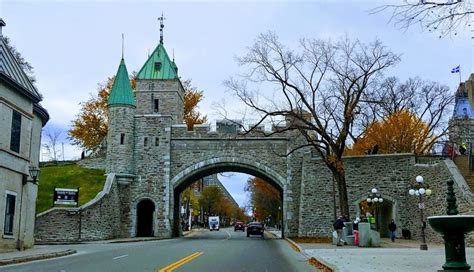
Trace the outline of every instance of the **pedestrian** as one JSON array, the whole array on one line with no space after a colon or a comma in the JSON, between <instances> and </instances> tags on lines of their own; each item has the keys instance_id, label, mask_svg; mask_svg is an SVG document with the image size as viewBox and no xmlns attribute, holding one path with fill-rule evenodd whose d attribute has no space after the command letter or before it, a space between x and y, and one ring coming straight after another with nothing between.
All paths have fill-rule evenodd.
<instances>
[{"instance_id":1,"label":"pedestrian","mask_svg":"<svg viewBox=\"0 0 474 272\"><path fill-rule=\"evenodd\" d=\"M343 216L339 216L337 220L335 222L333 226L336 231L337 235L337 240L336 245L338 246L342 246L344 242L342 239L343 229L344 225Z\"/></svg>"},{"instance_id":2,"label":"pedestrian","mask_svg":"<svg viewBox=\"0 0 474 272\"><path fill-rule=\"evenodd\" d=\"M394 219L392 219L390 225L389 223L388 228L390 232L391 241L394 242L395 242L395 237L396 237L395 233L397 228L396 223L395 224Z\"/></svg>"},{"instance_id":3,"label":"pedestrian","mask_svg":"<svg viewBox=\"0 0 474 272\"><path fill-rule=\"evenodd\" d=\"M357 247L359 244L359 236L358 225L360 221L360 219L358 216L355 221L353 223L354 242L354 243Z\"/></svg>"}]
</instances>

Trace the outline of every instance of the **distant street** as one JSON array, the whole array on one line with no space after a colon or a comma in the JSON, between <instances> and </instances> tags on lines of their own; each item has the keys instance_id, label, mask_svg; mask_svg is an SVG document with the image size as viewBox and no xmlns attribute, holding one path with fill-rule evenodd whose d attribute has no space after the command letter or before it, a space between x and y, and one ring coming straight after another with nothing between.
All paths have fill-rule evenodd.
<instances>
[{"instance_id":1,"label":"distant street","mask_svg":"<svg viewBox=\"0 0 474 272\"><path fill-rule=\"evenodd\" d=\"M77 254L60 258L15 265L0 267L0 271L38 271L59 272L88 271L158 271L162 272L171 271L315 271L314 267L310 266L302 255L294 251L285 240L275 238L267 232L264 239L256 236L247 238L245 232L235 232L230 227L219 231L197 230L182 238L144 242L103 244L104 243L72 245L66 247L77 250Z\"/></svg>"}]
</instances>

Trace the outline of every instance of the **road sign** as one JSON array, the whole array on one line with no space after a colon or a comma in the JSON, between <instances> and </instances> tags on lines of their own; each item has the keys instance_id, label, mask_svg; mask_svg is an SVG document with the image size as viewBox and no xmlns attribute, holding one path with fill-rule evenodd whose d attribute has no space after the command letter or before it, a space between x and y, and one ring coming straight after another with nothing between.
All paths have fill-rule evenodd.
<instances>
[{"instance_id":1,"label":"road sign","mask_svg":"<svg viewBox=\"0 0 474 272\"><path fill-rule=\"evenodd\" d=\"M425 207L424 203L419 203L418 205L419 209L424 209Z\"/></svg>"},{"instance_id":2,"label":"road sign","mask_svg":"<svg viewBox=\"0 0 474 272\"><path fill-rule=\"evenodd\" d=\"M53 199L53 203L55 204L68 205L75 205L77 206L79 202L78 200L79 196L79 188L75 189L59 188L54 188Z\"/></svg>"}]
</instances>

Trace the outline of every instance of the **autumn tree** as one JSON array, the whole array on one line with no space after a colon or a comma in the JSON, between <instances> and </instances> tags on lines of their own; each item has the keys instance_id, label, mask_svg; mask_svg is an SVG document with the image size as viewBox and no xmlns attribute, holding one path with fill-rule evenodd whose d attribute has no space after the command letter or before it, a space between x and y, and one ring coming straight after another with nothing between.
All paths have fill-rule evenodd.
<instances>
[{"instance_id":1,"label":"autumn tree","mask_svg":"<svg viewBox=\"0 0 474 272\"><path fill-rule=\"evenodd\" d=\"M342 159L348 138L359 113L361 98L382 76L382 72L399 62L399 57L388 50L378 40L366 45L358 40L352 41L346 38L335 42L330 41L302 39L297 52L283 45L275 34L270 32L259 36L253 46L249 48L247 54L238 59L239 64L249 69L240 79L231 79L225 83L247 107L254 110L255 114L259 118L251 130L267 122L272 123L277 129L268 135L279 133L293 133L301 138L301 144L292 148L291 152L310 146L322 159L333 175L338 186L340 213L350 216L344 164ZM270 94L258 88L264 86L266 90L276 90L277 94ZM284 128L280 127L282 120L289 120Z\"/></svg>"},{"instance_id":2,"label":"autumn tree","mask_svg":"<svg viewBox=\"0 0 474 272\"><path fill-rule=\"evenodd\" d=\"M193 126L196 124L202 124L207 122L207 115L202 116L197 110L198 103L203 99L203 92L198 90L196 87L192 86L190 79L183 81L183 87L185 91L184 94L184 122L186 123L188 130L193 130Z\"/></svg>"},{"instance_id":3,"label":"autumn tree","mask_svg":"<svg viewBox=\"0 0 474 272\"><path fill-rule=\"evenodd\" d=\"M107 100L113 85L114 77L110 77L106 82L99 84L97 96L92 96L85 102L80 103L81 107L80 112L72 122L72 126L68 133L73 144L89 151L95 152L99 150L106 139L108 128L108 117ZM207 117L200 114L196 110L198 103L202 100L203 96L202 91L199 91L191 85L191 80L187 80L182 83L185 89L184 98L184 115L185 121L189 129L194 124L200 124L207 121ZM136 86L136 73L134 72L130 77L132 89L135 90Z\"/></svg>"},{"instance_id":4,"label":"autumn tree","mask_svg":"<svg viewBox=\"0 0 474 272\"><path fill-rule=\"evenodd\" d=\"M104 83L99 84L97 96L92 96L85 102L80 102L81 108L79 113L72 122L72 126L68 133L71 140L72 140L73 144L79 146L84 149L90 151L97 151L100 149L101 145L106 138L108 129L108 119L107 100L113 85L114 77L111 77Z\"/></svg>"},{"instance_id":5,"label":"autumn tree","mask_svg":"<svg viewBox=\"0 0 474 272\"><path fill-rule=\"evenodd\" d=\"M404 29L406 29L414 25L419 25L422 29L439 33L441 38L451 33L457 34L458 29L467 28L472 25L472 16L474 13L472 1L468 0L404 0L399 4L391 4L378 7L373 10L374 13L385 11L389 11L392 13L391 18L394 23Z\"/></svg>"},{"instance_id":6,"label":"autumn tree","mask_svg":"<svg viewBox=\"0 0 474 272\"><path fill-rule=\"evenodd\" d=\"M209 215L218 215L221 210L219 206L223 201L224 197L223 193L222 193L218 187L214 186L207 186L202 190L201 195L199 199L199 204L203 209L203 211Z\"/></svg>"},{"instance_id":7,"label":"autumn tree","mask_svg":"<svg viewBox=\"0 0 474 272\"><path fill-rule=\"evenodd\" d=\"M393 113L384 120L375 122L368 126L365 132L351 148L347 150L347 155L359 155L366 154L376 146L380 154L396 153L409 153L422 154L430 151L437 138L429 129L428 125L421 120L416 114L407 110L401 110Z\"/></svg>"},{"instance_id":8,"label":"autumn tree","mask_svg":"<svg viewBox=\"0 0 474 272\"><path fill-rule=\"evenodd\" d=\"M268 218L272 219L273 222L278 221L281 217L280 213L282 204L281 199L281 195L280 191L270 184L264 180L257 177L248 178L245 190L250 193L250 198L251 206L253 207L256 219L259 221L263 221Z\"/></svg>"},{"instance_id":9,"label":"autumn tree","mask_svg":"<svg viewBox=\"0 0 474 272\"><path fill-rule=\"evenodd\" d=\"M388 77L380 82L376 87L365 93L362 102L359 106L359 117L357 123L350 135L353 142L357 144L360 134L366 134L366 130L375 123L383 122L390 118L400 117L400 112L413 114L413 118L405 119L413 121L415 126L418 125L420 130L417 134L422 133L422 137L431 140L428 142L434 142L442 140L447 137L447 133L449 129L448 120L448 113L451 112L454 101L454 96L449 92L449 88L436 82L421 79L417 77L408 79L404 83L395 77ZM420 146L416 149L411 149L407 152L414 152L418 154L426 153L431 147L432 143Z\"/></svg>"}]
</instances>

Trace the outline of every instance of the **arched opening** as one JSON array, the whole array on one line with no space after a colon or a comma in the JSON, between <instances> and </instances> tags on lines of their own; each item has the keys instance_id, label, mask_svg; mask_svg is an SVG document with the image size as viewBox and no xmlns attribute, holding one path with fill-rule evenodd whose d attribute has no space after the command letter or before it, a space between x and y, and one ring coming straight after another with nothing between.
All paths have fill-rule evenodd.
<instances>
[{"instance_id":1,"label":"arched opening","mask_svg":"<svg viewBox=\"0 0 474 272\"><path fill-rule=\"evenodd\" d=\"M232 163L213 161L213 163L208 165L198 164L192 169L188 169L182 172L175 177L172 182L174 188L173 191L173 236L176 237L180 236L183 222L182 218L180 217L183 210L183 203L180 203L181 195L185 189L198 180L208 177L215 174L227 172L236 172L250 175L261 179L272 185L279 193L279 199L280 205L277 207L279 215L274 215L274 218L269 216L264 219L279 227L283 234L284 233L283 226L284 211L283 198L284 194L283 185L284 180L280 177L274 177L271 170L264 171L250 165L239 164L234 161ZM279 220L277 224L275 220Z\"/></svg>"},{"instance_id":2,"label":"arched opening","mask_svg":"<svg viewBox=\"0 0 474 272\"><path fill-rule=\"evenodd\" d=\"M153 202L149 199L145 199L140 201L137 205L137 231L136 236L139 237L150 237L154 236L153 233L153 214L155 210L155 206Z\"/></svg>"},{"instance_id":3,"label":"arched opening","mask_svg":"<svg viewBox=\"0 0 474 272\"><path fill-rule=\"evenodd\" d=\"M361 217L366 217L368 213L375 217L375 226L380 233L380 237L390 237L390 231L388 230L388 226L392 219L395 219L394 207L394 203L389 199L385 197L383 202L375 204L369 203L365 200L361 201L359 204L359 208Z\"/></svg>"}]
</instances>

